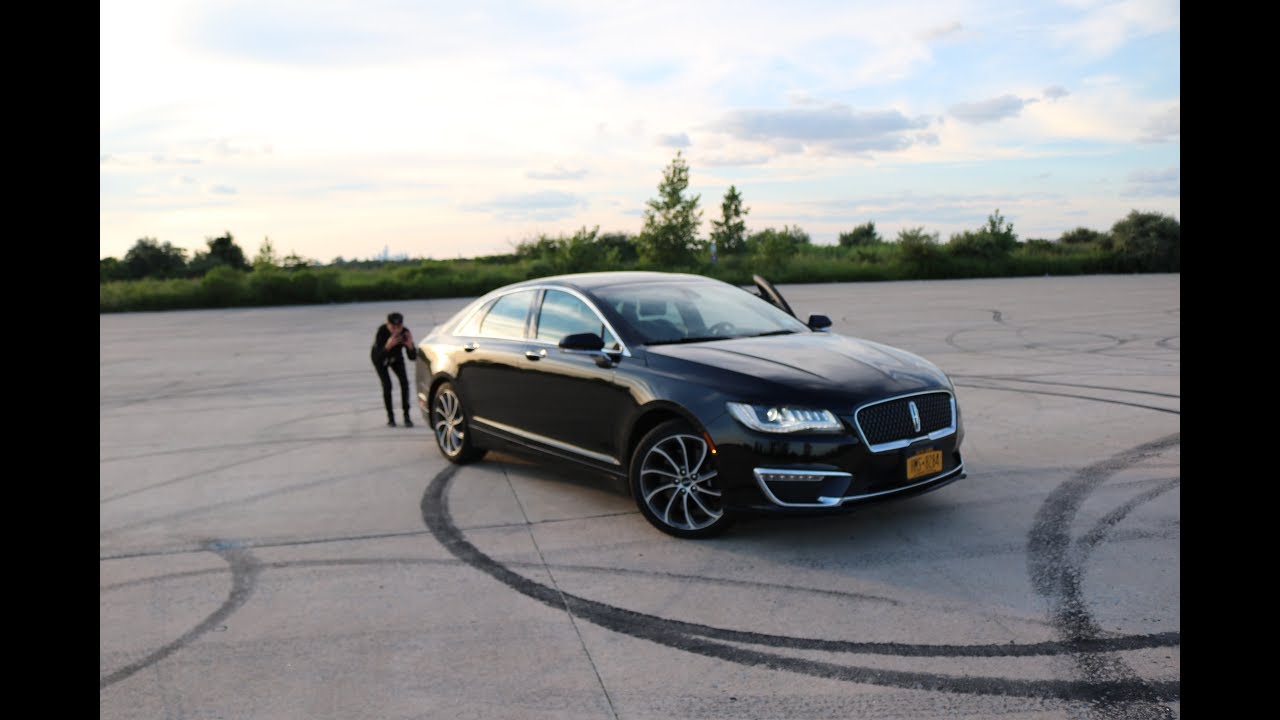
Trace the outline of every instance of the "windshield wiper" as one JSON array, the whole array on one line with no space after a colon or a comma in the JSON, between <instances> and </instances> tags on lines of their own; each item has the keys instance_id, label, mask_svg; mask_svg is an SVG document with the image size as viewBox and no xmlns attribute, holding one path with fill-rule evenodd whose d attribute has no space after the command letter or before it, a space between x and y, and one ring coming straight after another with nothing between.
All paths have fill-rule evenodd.
<instances>
[{"instance_id":1,"label":"windshield wiper","mask_svg":"<svg viewBox=\"0 0 1280 720\"><path fill-rule=\"evenodd\" d=\"M749 337L759 337L780 335L787 334L795 334L796 331L783 329L784 330L779 330L760 333L756 335L748 336Z\"/></svg>"},{"instance_id":2,"label":"windshield wiper","mask_svg":"<svg viewBox=\"0 0 1280 720\"><path fill-rule=\"evenodd\" d=\"M734 339L733 337L727 336L703 336L699 337L690 337L668 340L659 340L646 343L648 345L683 344L688 343L710 341Z\"/></svg>"}]
</instances>

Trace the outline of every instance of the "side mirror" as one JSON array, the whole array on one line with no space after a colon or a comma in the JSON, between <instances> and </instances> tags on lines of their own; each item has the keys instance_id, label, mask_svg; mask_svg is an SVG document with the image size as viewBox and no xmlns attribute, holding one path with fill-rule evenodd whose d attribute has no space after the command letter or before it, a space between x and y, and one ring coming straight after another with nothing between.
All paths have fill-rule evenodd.
<instances>
[{"instance_id":1,"label":"side mirror","mask_svg":"<svg viewBox=\"0 0 1280 720\"><path fill-rule=\"evenodd\" d=\"M831 319L824 315L810 314L807 324L812 330L824 332L829 331L832 325Z\"/></svg>"},{"instance_id":2,"label":"side mirror","mask_svg":"<svg viewBox=\"0 0 1280 720\"><path fill-rule=\"evenodd\" d=\"M559 346L562 353L593 356L596 364L600 367L605 368L611 367L617 362L618 358L603 350L604 344L603 339L594 333L578 333L567 336L560 341Z\"/></svg>"},{"instance_id":3,"label":"side mirror","mask_svg":"<svg viewBox=\"0 0 1280 720\"><path fill-rule=\"evenodd\" d=\"M579 333L566 336L559 343L559 347L563 350L567 351L592 352L597 352L602 350L604 346L603 339L598 335L594 333Z\"/></svg>"}]
</instances>

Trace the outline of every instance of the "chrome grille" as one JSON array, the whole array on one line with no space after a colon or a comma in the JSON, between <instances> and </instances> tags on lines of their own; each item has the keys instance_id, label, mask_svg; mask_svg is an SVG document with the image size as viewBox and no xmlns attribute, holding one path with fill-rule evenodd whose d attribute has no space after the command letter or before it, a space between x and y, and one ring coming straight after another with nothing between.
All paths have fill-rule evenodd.
<instances>
[{"instance_id":1,"label":"chrome grille","mask_svg":"<svg viewBox=\"0 0 1280 720\"><path fill-rule=\"evenodd\" d=\"M855 414L855 419L866 441L872 450L886 449L881 446L925 436L949 429L954 430L955 421L952 397L948 392L937 392L896 398L864 406ZM912 401L916 405L921 424L918 432L914 426L909 406Z\"/></svg>"}]
</instances>

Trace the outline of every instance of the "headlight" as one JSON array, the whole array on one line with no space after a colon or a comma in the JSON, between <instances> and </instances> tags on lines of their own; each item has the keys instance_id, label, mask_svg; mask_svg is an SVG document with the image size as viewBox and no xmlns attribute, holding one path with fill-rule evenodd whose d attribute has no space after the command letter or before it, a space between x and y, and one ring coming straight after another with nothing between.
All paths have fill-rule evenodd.
<instances>
[{"instance_id":1,"label":"headlight","mask_svg":"<svg viewBox=\"0 0 1280 720\"><path fill-rule=\"evenodd\" d=\"M764 432L780 433L809 432L834 433L843 431L843 425L831 411L780 406L762 405L728 402L726 406L734 418L751 429Z\"/></svg>"}]
</instances>

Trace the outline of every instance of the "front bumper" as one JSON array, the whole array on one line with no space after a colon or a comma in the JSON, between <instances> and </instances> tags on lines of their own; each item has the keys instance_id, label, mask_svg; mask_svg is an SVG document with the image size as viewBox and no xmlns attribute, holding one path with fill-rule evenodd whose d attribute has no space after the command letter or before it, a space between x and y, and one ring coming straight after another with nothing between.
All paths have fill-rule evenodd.
<instances>
[{"instance_id":1,"label":"front bumper","mask_svg":"<svg viewBox=\"0 0 1280 720\"><path fill-rule=\"evenodd\" d=\"M806 512L834 510L931 491L966 476L959 446L964 434L961 428L942 437L918 437L886 450L872 451L858 434L766 434L747 429L726 415L705 428L717 448L718 479L724 503L731 508L778 512ZM908 477L908 459L930 452L940 453L940 468L914 477Z\"/></svg>"},{"instance_id":2,"label":"front bumper","mask_svg":"<svg viewBox=\"0 0 1280 720\"><path fill-rule=\"evenodd\" d=\"M918 494L965 477L963 463L951 469L910 480L905 483L876 490L865 488L855 489L852 474L838 471L816 471L819 475L814 480L800 480L795 478L815 474L815 471L799 471L776 468L756 468L753 474L762 493L768 501L779 509L796 508L811 508L826 509L835 508L851 503L859 503L876 499L888 499L888 496ZM798 482L815 483L808 485L791 485Z\"/></svg>"}]
</instances>

